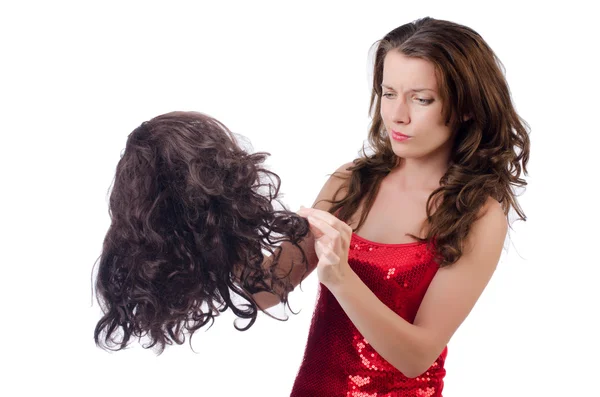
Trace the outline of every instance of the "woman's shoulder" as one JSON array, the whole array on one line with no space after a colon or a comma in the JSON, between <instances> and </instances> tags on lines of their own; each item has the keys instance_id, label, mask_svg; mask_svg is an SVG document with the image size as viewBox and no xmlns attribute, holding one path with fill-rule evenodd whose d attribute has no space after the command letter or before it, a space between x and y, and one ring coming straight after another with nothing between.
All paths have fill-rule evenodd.
<instances>
[{"instance_id":1,"label":"woman's shoulder","mask_svg":"<svg viewBox=\"0 0 600 397\"><path fill-rule=\"evenodd\" d=\"M325 185L330 185L337 188L341 187L352 175L352 169L356 164L352 161L344 164L337 168L334 172L330 174L330 176Z\"/></svg>"},{"instance_id":2,"label":"woman's shoulder","mask_svg":"<svg viewBox=\"0 0 600 397\"><path fill-rule=\"evenodd\" d=\"M476 244L485 242L481 240L494 240L488 232L493 231L498 239L504 239L508 228L508 219L503 207L502 204L492 197L488 197L481 208L468 236L467 242L476 243Z\"/></svg>"},{"instance_id":3,"label":"woman's shoulder","mask_svg":"<svg viewBox=\"0 0 600 397\"><path fill-rule=\"evenodd\" d=\"M355 166L355 161L351 161L344 164L337 168L333 175L338 174L338 177L349 177L351 174L351 168Z\"/></svg>"},{"instance_id":4,"label":"woman's shoulder","mask_svg":"<svg viewBox=\"0 0 600 397\"><path fill-rule=\"evenodd\" d=\"M494 198L489 195L480 210L478 215L478 219L485 217L498 219L506 216L504 209L501 203Z\"/></svg>"},{"instance_id":5,"label":"woman's shoulder","mask_svg":"<svg viewBox=\"0 0 600 397\"><path fill-rule=\"evenodd\" d=\"M354 166L354 162L348 162L337 168L333 173L329 174L329 177L321 189L312 207L327 211L328 211L331 206L331 201L337 200L344 195L347 189L347 182L350 179L352 172L350 168Z\"/></svg>"}]
</instances>

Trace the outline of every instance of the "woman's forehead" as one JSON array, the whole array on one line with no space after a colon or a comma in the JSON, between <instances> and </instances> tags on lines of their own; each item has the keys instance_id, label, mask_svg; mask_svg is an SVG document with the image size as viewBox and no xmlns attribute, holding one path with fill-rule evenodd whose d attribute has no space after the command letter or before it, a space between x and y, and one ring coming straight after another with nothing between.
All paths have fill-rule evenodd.
<instances>
[{"instance_id":1,"label":"woman's forehead","mask_svg":"<svg viewBox=\"0 0 600 397\"><path fill-rule=\"evenodd\" d=\"M437 93L438 83L436 73L436 69L433 63L422 58L410 57L404 55L397 51L390 51L386 56L384 60L382 85L395 90L399 89L404 91L408 90L419 91L431 90Z\"/></svg>"}]
</instances>

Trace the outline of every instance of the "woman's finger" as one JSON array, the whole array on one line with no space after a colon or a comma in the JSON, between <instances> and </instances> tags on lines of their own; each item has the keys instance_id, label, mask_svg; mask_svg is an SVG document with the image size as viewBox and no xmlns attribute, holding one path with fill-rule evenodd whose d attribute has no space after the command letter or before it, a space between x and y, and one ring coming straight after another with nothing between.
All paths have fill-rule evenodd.
<instances>
[{"instance_id":1,"label":"woman's finger","mask_svg":"<svg viewBox=\"0 0 600 397\"><path fill-rule=\"evenodd\" d=\"M334 228L326 222L320 219L314 217L311 215L307 218L310 225L318 230L318 234L313 231L316 239L323 239L323 237L326 237L328 241L333 244L332 248L336 250L343 248L343 238L340 232Z\"/></svg>"},{"instance_id":2,"label":"woman's finger","mask_svg":"<svg viewBox=\"0 0 600 397\"><path fill-rule=\"evenodd\" d=\"M317 242L317 244L320 244L320 248L322 253L321 257L319 259L319 263L322 265L335 265L339 264L340 261L340 257L329 247L325 244L323 243Z\"/></svg>"},{"instance_id":3,"label":"woman's finger","mask_svg":"<svg viewBox=\"0 0 600 397\"><path fill-rule=\"evenodd\" d=\"M341 233L347 233L351 234L352 230L347 224L343 222L333 215L328 212L312 208L302 208L298 213L299 215L308 217L309 216L319 219L328 224L332 227L337 230Z\"/></svg>"},{"instance_id":4,"label":"woman's finger","mask_svg":"<svg viewBox=\"0 0 600 397\"><path fill-rule=\"evenodd\" d=\"M339 233L334 227L325 221L319 218L314 216L312 214L307 217L308 222L318 228L322 233L327 235L332 238L337 234L335 233Z\"/></svg>"}]
</instances>

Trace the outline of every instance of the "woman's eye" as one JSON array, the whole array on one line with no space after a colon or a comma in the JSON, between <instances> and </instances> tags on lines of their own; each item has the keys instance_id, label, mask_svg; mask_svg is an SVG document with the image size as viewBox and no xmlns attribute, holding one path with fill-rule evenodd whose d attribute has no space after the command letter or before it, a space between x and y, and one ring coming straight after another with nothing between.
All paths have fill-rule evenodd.
<instances>
[{"instance_id":1,"label":"woman's eye","mask_svg":"<svg viewBox=\"0 0 600 397\"><path fill-rule=\"evenodd\" d=\"M433 102L433 100L429 99L419 98L415 98L416 101L421 104L429 104Z\"/></svg>"}]
</instances>

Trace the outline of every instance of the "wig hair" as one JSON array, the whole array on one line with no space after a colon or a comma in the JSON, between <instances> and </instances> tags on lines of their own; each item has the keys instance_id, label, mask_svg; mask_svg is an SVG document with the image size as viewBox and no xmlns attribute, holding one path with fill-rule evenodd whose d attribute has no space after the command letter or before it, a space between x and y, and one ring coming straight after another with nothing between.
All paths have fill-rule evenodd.
<instances>
[{"instance_id":1,"label":"wig hair","mask_svg":"<svg viewBox=\"0 0 600 397\"><path fill-rule=\"evenodd\" d=\"M98 301L104 313L95 328L94 337L97 345L108 350L122 350L135 338L148 337L146 348L155 348L160 354L166 345L182 343L197 330L215 319L222 312L230 308L239 319L249 320L245 327L234 326L239 330L247 330L256 322L258 308L251 294L264 291L274 294L285 304L292 287L289 277L277 267L281 242L288 242L299 248L308 271L306 257L298 244L309 232L307 220L286 209L278 198L280 183L278 175L262 167L268 153L249 153L222 123L204 114L192 112L172 112L143 123L129 134L125 149L118 163L109 202L110 225L104 240L95 286ZM265 261L266 253L272 254L272 260ZM237 298L245 302L237 305Z\"/></svg>"},{"instance_id":2,"label":"wig hair","mask_svg":"<svg viewBox=\"0 0 600 397\"><path fill-rule=\"evenodd\" d=\"M402 161L394 153L380 113L384 59L389 51L396 51L406 56L423 59L432 63L436 71L446 124L455 132L455 140L448 169L440 181L440 187L431 193L427 202L426 238L409 235L420 242L428 242L436 254L436 260L440 266L449 266L462 256L464 241L489 196L501 203L507 218L512 207L520 220L526 220L525 215L518 203L516 189L525 187L527 183L520 175L527 174L530 143L527 124L517 113L513 105L501 62L480 35L470 28L451 22L427 17L401 26L388 33L377 43L373 68L373 80L370 108L372 122L369 133L369 144L372 154L367 154L364 148L361 157L355 160L346 184L341 187L347 192L340 200L334 200L330 211L346 221L363 205L357 229L362 226L373 204L383 178ZM433 203L439 203L434 212Z\"/></svg>"}]
</instances>

